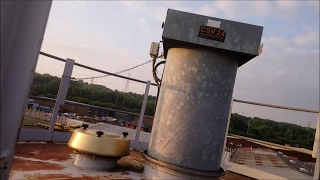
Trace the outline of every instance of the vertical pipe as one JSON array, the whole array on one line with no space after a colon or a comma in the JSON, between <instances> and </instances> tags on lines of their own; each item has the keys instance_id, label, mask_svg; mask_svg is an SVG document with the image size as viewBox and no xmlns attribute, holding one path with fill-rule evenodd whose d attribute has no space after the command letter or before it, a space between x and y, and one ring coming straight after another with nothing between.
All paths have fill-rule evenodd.
<instances>
[{"instance_id":1,"label":"vertical pipe","mask_svg":"<svg viewBox=\"0 0 320 180\"><path fill-rule=\"evenodd\" d=\"M136 141L139 141L140 134L141 128L143 121L144 116L147 102L148 96L149 91L151 82L149 81L147 81L144 97L144 99L142 105L140 114L139 119L137 130L135 138Z\"/></svg>"},{"instance_id":2,"label":"vertical pipe","mask_svg":"<svg viewBox=\"0 0 320 180\"><path fill-rule=\"evenodd\" d=\"M152 158L161 162L185 169L203 172L215 172L219 171L227 126L238 63L235 59L226 53L222 53L215 50L198 49L172 48L169 49L158 102L154 119L153 129L150 140L148 155Z\"/></svg>"},{"instance_id":3,"label":"vertical pipe","mask_svg":"<svg viewBox=\"0 0 320 180\"><path fill-rule=\"evenodd\" d=\"M17 140L19 136L19 133L23 117L23 111L27 105L28 95L30 89L39 55L41 46L45 31L50 10L52 1L1 1L1 119L0 134L1 138L0 179L8 179Z\"/></svg>"}]
</instances>

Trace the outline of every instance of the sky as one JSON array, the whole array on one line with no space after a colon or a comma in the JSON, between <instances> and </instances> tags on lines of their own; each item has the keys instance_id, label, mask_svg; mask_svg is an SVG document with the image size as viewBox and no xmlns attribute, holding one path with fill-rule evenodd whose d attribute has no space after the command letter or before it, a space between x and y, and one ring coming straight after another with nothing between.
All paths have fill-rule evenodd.
<instances>
[{"instance_id":1,"label":"sky","mask_svg":"<svg viewBox=\"0 0 320 180\"><path fill-rule=\"evenodd\" d=\"M148 1L53 1L41 51L64 58L69 58L86 65L111 72L115 72L135 66L151 59L149 53L151 42L160 42L162 34L161 24L165 21L167 8L262 26L264 27L262 42L264 46L262 54L238 69L234 91L234 98L244 100L285 106L319 110L319 1L286 1ZM311 127L315 127L318 115L314 114L266 108L249 105L234 103L232 111L246 116L266 118L278 121L298 124L307 127L309 122ZM46 73L61 77L64 67L63 63L40 55L36 70L40 74ZM104 85L112 89L123 91L126 85L126 80L113 77L106 77L99 79L95 79L93 83ZM153 82L150 63L130 71L130 77ZM74 67L72 76L76 78L97 76L103 74L78 67ZM129 91L141 94L145 92L145 85L134 82L129 82ZM149 94L156 95L156 87L152 87ZM121 75L129 76L128 72Z\"/></svg>"}]
</instances>

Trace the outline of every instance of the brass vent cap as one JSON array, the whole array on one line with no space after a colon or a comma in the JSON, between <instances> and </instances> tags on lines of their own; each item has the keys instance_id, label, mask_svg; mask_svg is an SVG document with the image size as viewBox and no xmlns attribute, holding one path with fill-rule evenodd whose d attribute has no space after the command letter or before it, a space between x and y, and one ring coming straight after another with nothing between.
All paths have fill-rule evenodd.
<instances>
[{"instance_id":1,"label":"brass vent cap","mask_svg":"<svg viewBox=\"0 0 320 180\"><path fill-rule=\"evenodd\" d=\"M120 157L129 155L130 151L130 141L124 137L122 136L110 134L108 132L96 130L94 129L86 129L82 128L80 129L75 129L67 145L72 148L80 152L92 154L100 156L116 157Z\"/></svg>"}]
</instances>

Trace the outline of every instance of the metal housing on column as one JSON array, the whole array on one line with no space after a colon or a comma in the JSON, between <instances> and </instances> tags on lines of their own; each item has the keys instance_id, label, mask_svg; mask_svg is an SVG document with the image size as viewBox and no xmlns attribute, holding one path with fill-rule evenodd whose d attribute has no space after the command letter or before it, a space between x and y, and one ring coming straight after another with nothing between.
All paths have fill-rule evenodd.
<instances>
[{"instance_id":1,"label":"metal housing on column","mask_svg":"<svg viewBox=\"0 0 320 180\"><path fill-rule=\"evenodd\" d=\"M176 179L218 179L223 173L220 167L221 158L226 134L231 101L236 77L237 68L261 53L261 40L263 27L189 13L168 9L163 35L164 55L167 59L155 114L153 128L148 151L145 155L147 160L144 171L144 176L148 179L161 179L165 178ZM162 169L167 169L167 173Z\"/></svg>"}]
</instances>

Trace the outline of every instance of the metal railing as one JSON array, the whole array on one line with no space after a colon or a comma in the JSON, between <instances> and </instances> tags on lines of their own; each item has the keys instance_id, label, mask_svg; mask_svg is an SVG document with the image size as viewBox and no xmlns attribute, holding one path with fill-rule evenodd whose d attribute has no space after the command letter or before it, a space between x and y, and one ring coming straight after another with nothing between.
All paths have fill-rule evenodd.
<instances>
[{"instance_id":1,"label":"metal railing","mask_svg":"<svg viewBox=\"0 0 320 180\"><path fill-rule=\"evenodd\" d=\"M57 120L57 116L53 115L51 121L49 130L36 130L24 128L20 130L19 141L46 141L63 142L67 142L71 136L71 132L64 132L54 131L54 124L55 124ZM139 138L143 119L145 116L145 110L149 92L150 86L158 86L154 83L149 82L151 81L145 81L133 78L127 77L117 74L91 67L78 63L74 62L74 65L77 66L94 71L124 79L140 83L146 84L146 89L144 94L144 98L142 104L141 111L139 115L139 120L136 135L135 140L131 141L131 148L143 149L147 149L147 145L143 142L139 142ZM69 61L68 59L64 59L44 52L40 52L41 55L60 61L66 63L70 62ZM57 96L56 104L60 104L58 101L60 100ZM68 77L72 79L76 79L77 78ZM66 65L65 70L67 67Z\"/></svg>"},{"instance_id":2,"label":"metal railing","mask_svg":"<svg viewBox=\"0 0 320 180\"><path fill-rule=\"evenodd\" d=\"M136 134L136 138L131 143L131 148L134 148L146 150L148 146L148 142L140 142L139 137L142 123L145 111L145 108L148 97L150 85L157 86L156 84L149 81L145 81L116 74L112 73L102 70L77 63L74 63L74 65L87 69L105 74L106 74L120 78L125 79L136 82L146 84L146 90L145 92L141 110ZM22 129L20 133L19 140L22 141L48 141L67 142L71 135L71 133L65 132L50 131ZM318 117L319 117L318 122L320 118L320 114L319 110L306 109L300 108L281 106L262 103L246 101L245 100L233 99L231 104L230 111L231 115L232 106L233 102L241 103L272 108L288 110L302 112L315 113L319 114ZM44 52L40 52L40 54L54 59L63 62L67 62L67 60ZM51 127L53 127L53 123L57 122L53 118L51 122ZM319 167L319 160L317 160L317 164ZM315 138L318 143L319 139ZM229 120L230 121L231 116L229 116ZM228 132L229 127L226 128ZM229 121L228 125L229 126ZM319 127L319 122L318 125Z\"/></svg>"},{"instance_id":3,"label":"metal railing","mask_svg":"<svg viewBox=\"0 0 320 180\"><path fill-rule=\"evenodd\" d=\"M117 77L133 81L141 83L147 84L147 81L145 81L137 79L124 76L109 72L95 68L78 63L75 62L74 65L77 66L94 71L99 72L104 74L108 74L108 75ZM42 52L40 52L40 54L63 62L66 62L66 60L62 58L46 53ZM153 83L149 83L152 84L150 85L157 86L157 84Z\"/></svg>"},{"instance_id":4,"label":"metal railing","mask_svg":"<svg viewBox=\"0 0 320 180\"><path fill-rule=\"evenodd\" d=\"M234 99L234 102L242 103L247 104L255 105L260 106L273 108L280 109L290 110L295 111L304 112L315 113L319 113L319 110L305 109L299 108L289 107L274 105L267 104L254 102L246 101L242 100Z\"/></svg>"},{"instance_id":5,"label":"metal railing","mask_svg":"<svg viewBox=\"0 0 320 180\"><path fill-rule=\"evenodd\" d=\"M75 62L74 65L94 71L124 79L125 79L136 82L146 84L146 90L144 99L142 105L143 103L143 107L147 101L149 91L149 87L150 85L154 86L158 86L154 83L148 83L148 81L145 81L133 78L127 77L102 70L95 68L91 67L78 63ZM310 109L305 109L299 108L289 107L260 103L241 100L237 99L233 99L233 102L235 102L254 105L268 107L274 108L281 109L296 111L314 113L319 113L319 111ZM44 52L40 52L41 55L66 63L68 61L67 60ZM142 107L141 109L139 121L139 125L141 126L145 111L145 108ZM29 138L26 137L32 137L30 136L23 136L25 135L24 131L27 131L23 129L21 134L20 136L20 140L24 140ZM44 140L50 141L54 139L49 139L45 138L47 136L42 136L42 137L44 137L43 141ZM137 132L137 134L140 134L141 128L142 127L138 127ZM38 138L32 138L29 140L35 139L39 139L39 137L41 141L41 136L38 136L36 137ZM53 119L51 122L51 127L52 127L53 123L57 122ZM64 140L68 138L66 138L61 139ZM72 78L70 79L74 79L76 78ZM53 132L51 133L55 133L57 132Z\"/></svg>"}]
</instances>

